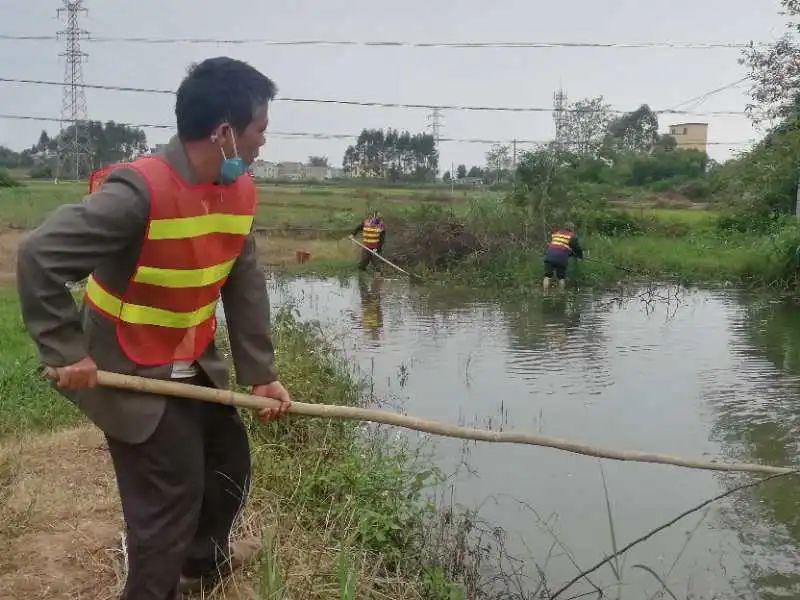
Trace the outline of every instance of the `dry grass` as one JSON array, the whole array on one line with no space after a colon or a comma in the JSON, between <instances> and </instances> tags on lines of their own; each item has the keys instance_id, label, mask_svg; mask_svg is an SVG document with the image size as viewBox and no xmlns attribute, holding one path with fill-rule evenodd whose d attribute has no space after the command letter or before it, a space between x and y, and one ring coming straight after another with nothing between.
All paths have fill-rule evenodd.
<instances>
[{"instance_id":1,"label":"dry grass","mask_svg":"<svg viewBox=\"0 0 800 600\"><path fill-rule=\"evenodd\" d=\"M296 252L302 250L311 254L309 263L351 263L355 265L358 259L358 250L348 239L301 239L293 237L261 236L257 239L260 261L263 266L277 266L284 267L297 264Z\"/></svg>"},{"instance_id":2,"label":"dry grass","mask_svg":"<svg viewBox=\"0 0 800 600\"><path fill-rule=\"evenodd\" d=\"M121 579L120 558L121 520L113 474L102 435L96 430L84 427L51 435L5 442L0 448L0 470L4 492L0 504L0 586L4 599L85 598L110 599L117 596Z\"/></svg>"},{"instance_id":3,"label":"dry grass","mask_svg":"<svg viewBox=\"0 0 800 600\"><path fill-rule=\"evenodd\" d=\"M6 441L0 448L0 585L4 599L87 598L102 600L117 598L124 578L124 562L121 550L123 526L113 471L102 434L94 427L84 426L58 433ZM338 576L340 553L334 530L344 524L331 522L327 529L311 532L301 526L303 506L297 506L297 512L277 512L273 507L286 504L255 481L252 501L234 533L235 537L257 536L264 540L264 554L270 554L285 586L284 593L272 595L283 600L340 599ZM419 588L400 574L385 578L380 560L363 551L359 556L350 556L352 570L357 582L357 598L423 599ZM263 585L264 556L261 560L228 578L203 597L209 600L239 600L271 597Z\"/></svg>"},{"instance_id":4,"label":"dry grass","mask_svg":"<svg viewBox=\"0 0 800 600\"><path fill-rule=\"evenodd\" d=\"M17 250L21 242L24 238L27 232L23 230L13 229L0 230L0 285L11 283L15 281L15 277Z\"/></svg>"}]
</instances>

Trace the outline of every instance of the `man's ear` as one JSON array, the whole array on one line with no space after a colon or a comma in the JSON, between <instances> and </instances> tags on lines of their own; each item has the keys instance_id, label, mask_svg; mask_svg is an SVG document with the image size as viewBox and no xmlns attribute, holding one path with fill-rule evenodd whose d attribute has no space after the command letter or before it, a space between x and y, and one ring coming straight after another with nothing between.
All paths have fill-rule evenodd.
<instances>
[{"instance_id":1,"label":"man's ear","mask_svg":"<svg viewBox=\"0 0 800 600\"><path fill-rule=\"evenodd\" d=\"M218 125L212 132L210 136L210 140L215 143L220 142L220 141L224 143L230 134L231 128L230 123L224 122Z\"/></svg>"}]
</instances>

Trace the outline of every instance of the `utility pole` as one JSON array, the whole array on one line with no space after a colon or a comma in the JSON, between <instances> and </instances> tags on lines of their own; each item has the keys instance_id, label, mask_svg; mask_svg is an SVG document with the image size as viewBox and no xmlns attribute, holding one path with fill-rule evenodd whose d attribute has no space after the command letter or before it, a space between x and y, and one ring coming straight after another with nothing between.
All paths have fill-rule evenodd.
<instances>
[{"instance_id":1,"label":"utility pole","mask_svg":"<svg viewBox=\"0 0 800 600\"><path fill-rule=\"evenodd\" d=\"M513 141L513 158L512 162L513 170L516 171L517 159L517 141L515 138Z\"/></svg>"},{"instance_id":2,"label":"utility pole","mask_svg":"<svg viewBox=\"0 0 800 600\"><path fill-rule=\"evenodd\" d=\"M84 172L88 174L92 168L91 151L87 118L87 106L83 81L83 62L88 55L81 50L81 40L88 38L88 32L80 28L79 17L89 12L83 6L83 0L62 0L64 6L58 9L57 16L65 19L65 29L58 32L59 39L65 40L65 50L60 56L65 58L64 86L62 95L61 126L59 138L56 180L69 172L76 180L80 180L81 166L85 167ZM65 136L64 123L71 123L73 130L69 137Z\"/></svg>"},{"instance_id":3,"label":"utility pole","mask_svg":"<svg viewBox=\"0 0 800 600\"><path fill-rule=\"evenodd\" d=\"M555 127L555 142L558 147L562 148L565 142L566 134L565 130L567 117L566 111L567 105L567 93L563 88L559 88L554 94L553 105L553 116Z\"/></svg>"},{"instance_id":4,"label":"utility pole","mask_svg":"<svg viewBox=\"0 0 800 600\"><path fill-rule=\"evenodd\" d=\"M432 112L425 117L429 123L426 127L431 129L435 144L436 152L440 154L440 132L443 125L443 115L442 110L438 108L434 108ZM437 169L436 176L438 176L438 160L437 163Z\"/></svg>"}]
</instances>

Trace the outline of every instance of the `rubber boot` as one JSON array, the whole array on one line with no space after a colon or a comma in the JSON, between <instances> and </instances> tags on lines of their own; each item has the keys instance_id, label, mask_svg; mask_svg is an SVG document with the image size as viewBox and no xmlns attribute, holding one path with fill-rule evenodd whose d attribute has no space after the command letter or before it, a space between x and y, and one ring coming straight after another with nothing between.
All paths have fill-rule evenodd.
<instances>
[{"instance_id":1,"label":"rubber boot","mask_svg":"<svg viewBox=\"0 0 800 600\"><path fill-rule=\"evenodd\" d=\"M546 293L549 290L550 286L550 279L549 277L545 277L543 280L543 289Z\"/></svg>"},{"instance_id":2,"label":"rubber boot","mask_svg":"<svg viewBox=\"0 0 800 600\"><path fill-rule=\"evenodd\" d=\"M559 282L559 289L563 291L566 287L566 280L564 279L560 279Z\"/></svg>"}]
</instances>

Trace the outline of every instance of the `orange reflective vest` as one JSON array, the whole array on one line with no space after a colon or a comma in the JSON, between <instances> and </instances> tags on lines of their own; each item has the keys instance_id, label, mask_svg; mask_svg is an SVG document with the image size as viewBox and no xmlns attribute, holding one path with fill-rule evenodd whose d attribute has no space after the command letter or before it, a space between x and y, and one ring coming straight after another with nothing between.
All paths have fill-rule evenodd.
<instances>
[{"instance_id":1,"label":"orange reflective vest","mask_svg":"<svg viewBox=\"0 0 800 600\"><path fill-rule=\"evenodd\" d=\"M573 232L566 230L558 230L552 234L551 240L548 246L548 250L554 250L560 252L572 253L572 248L570 244L574 236Z\"/></svg>"},{"instance_id":2,"label":"orange reflective vest","mask_svg":"<svg viewBox=\"0 0 800 600\"><path fill-rule=\"evenodd\" d=\"M136 364L153 366L198 359L213 339L216 331L215 312L221 289L238 256L251 229L256 205L256 190L251 177L241 177L231 185L189 185L161 157L145 157L128 164L108 167L90 178L90 192L96 191L112 169L122 166L136 170L146 181L150 191L150 213L137 266L122 295L113 294L94 274L87 281L86 298L90 306L106 317L115 321L118 341L125 354Z\"/></svg>"},{"instance_id":3,"label":"orange reflective vest","mask_svg":"<svg viewBox=\"0 0 800 600\"><path fill-rule=\"evenodd\" d=\"M367 247L374 250L378 248L380 244L380 237L385 228L384 224L380 221L373 221L372 219L368 219L363 222L362 237L362 244Z\"/></svg>"}]
</instances>

